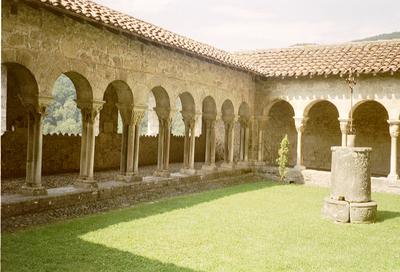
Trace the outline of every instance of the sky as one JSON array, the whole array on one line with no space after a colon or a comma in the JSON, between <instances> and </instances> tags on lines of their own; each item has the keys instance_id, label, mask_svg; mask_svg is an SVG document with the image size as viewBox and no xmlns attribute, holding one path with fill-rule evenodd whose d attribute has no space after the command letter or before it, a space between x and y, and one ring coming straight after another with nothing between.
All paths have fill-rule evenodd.
<instances>
[{"instance_id":1,"label":"sky","mask_svg":"<svg viewBox=\"0 0 400 272\"><path fill-rule=\"evenodd\" d=\"M258 0L146 0L93 0L96 2L177 33L228 51L248 50L285 47L300 43L310 43L327 44L343 42L359 39L378 34L400 31L400 0Z\"/></svg>"}]
</instances>

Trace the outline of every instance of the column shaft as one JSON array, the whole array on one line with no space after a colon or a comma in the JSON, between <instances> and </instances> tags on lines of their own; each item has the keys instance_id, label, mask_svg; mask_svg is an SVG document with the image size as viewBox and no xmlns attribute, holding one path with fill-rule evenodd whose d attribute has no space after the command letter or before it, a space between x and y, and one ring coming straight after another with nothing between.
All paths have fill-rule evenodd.
<instances>
[{"instance_id":1,"label":"column shaft","mask_svg":"<svg viewBox=\"0 0 400 272\"><path fill-rule=\"evenodd\" d=\"M138 174L138 169L139 157L139 153L140 147L139 149L140 143L140 125L139 121L136 125L135 130L135 139L134 156L134 170L133 170L135 174Z\"/></svg>"},{"instance_id":2,"label":"column shaft","mask_svg":"<svg viewBox=\"0 0 400 272\"><path fill-rule=\"evenodd\" d=\"M210 134L210 165L214 166L215 164L215 160L216 142L215 125L216 120L212 120L214 121L211 121Z\"/></svg>"},{"instance_id":3,"label":"column shaft","mask_svg":"<svg viewBox=\"0 0 400 272\"><path fill-rule=\"evenodd\" d=\"M34 143L35 141L34 150L34 155L35 153L34 160L34 183L36 187L40 187L42 186L41 182L42 162L42 141L43 137L42 132L42 124L43 116L41 113L37 113L36 115L35 113L35 132Z\"/></svg>"},{"instance_id":4,"label":"column shaft","mask_svg":"<svg viewBox=\"0 0 400 272\"><path fill-rule=\"evenodd\" d=\"M194 169L194 165L195 147L195 125L193 124L190 129L190 144L189 163L189 167L190 169Z\"/></svg>"},{"instance_id":5,"label":"column shaft","mask_svg":"<svg viewBox=\"0 0 400 272\"><path fill-rule=\"evenodd\" d=\"M244 161L246 162L248 161L249 141L249 127L247 126L245 127L244 140Z\"/></svg>"},{"instance_id":6,"label":"column shaft","mask_svg":"<svg viewBox=\"0 0 400 272\"><path fill-rule=\"evenodd\" d=\"M127 127L127 142L126 161L126 170L127 174L131 175L134 171L135 154L135 148L136 132L136 128L135 124L130 123Z\"/></svg>"}]
</instances>

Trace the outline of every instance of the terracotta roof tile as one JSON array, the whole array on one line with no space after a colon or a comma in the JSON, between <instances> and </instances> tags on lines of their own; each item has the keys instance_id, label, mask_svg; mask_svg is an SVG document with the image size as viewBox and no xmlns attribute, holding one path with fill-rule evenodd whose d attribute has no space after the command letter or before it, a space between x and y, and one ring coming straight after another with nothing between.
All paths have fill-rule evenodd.
<instances>
[{"instance_id":1,"label":"terracotta roof tile","mask_svg":"<svg viewBox=\"0 0 400 272\"><path fill-rule=\"evenodd\" d=\"M318 45L293 47L282 49L258 50L259 51L239 52L234 54L245 63L255 66L259 72L267 77L294 76L325 75L334 75L347 73L351 70L360 74L376 73L397 72L400 68L400 40L389 40L385 41L363 42L346 43L333 45Z\"/></svg>"}]
</instances>

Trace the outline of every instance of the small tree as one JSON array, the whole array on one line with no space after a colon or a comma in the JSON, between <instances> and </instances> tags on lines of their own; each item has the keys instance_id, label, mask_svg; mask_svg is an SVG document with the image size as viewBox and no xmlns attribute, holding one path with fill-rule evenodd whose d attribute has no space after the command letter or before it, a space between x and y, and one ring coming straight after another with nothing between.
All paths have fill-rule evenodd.
<instances>
[{"instance_id":1,"label":"small tree","mask_svg":"<svg viewBox=\"0 0 400 272\"><path fill-rule=\"evenodd\" d=\"M289 142L287 134L286 134L282 140L280 144L280 149L279 147L278 154L279 156L276 161L277 162L279 166L279 170L280 180L282 182L285 180L286 176L286 169L288 161L289 146Z\"/></svg>"}]
</instances>

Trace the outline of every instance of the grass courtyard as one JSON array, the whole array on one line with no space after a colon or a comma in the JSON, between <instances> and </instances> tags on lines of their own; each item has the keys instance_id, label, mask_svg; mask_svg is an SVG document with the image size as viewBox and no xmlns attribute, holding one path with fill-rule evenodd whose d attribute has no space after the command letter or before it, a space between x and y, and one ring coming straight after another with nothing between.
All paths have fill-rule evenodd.
<instances>
[{"instance_id":1,"label":"grass courtyard","mask_svg":"<svg viewBox=\"0 0 400 272\"><path fill-rule=\"evenodd\" d=\"M256 183L235 186L227 188L137 205L133 207L81 218L10 234L2 234L2 271L9 271L400 271L400 196L374 193L372 198L378 202L378 222L371 225L336 224L322 219L320 213L324 196L328 195L328 189L295 185L279 185L273 182L261 181Z\"/></svg>"}]
</instances>

